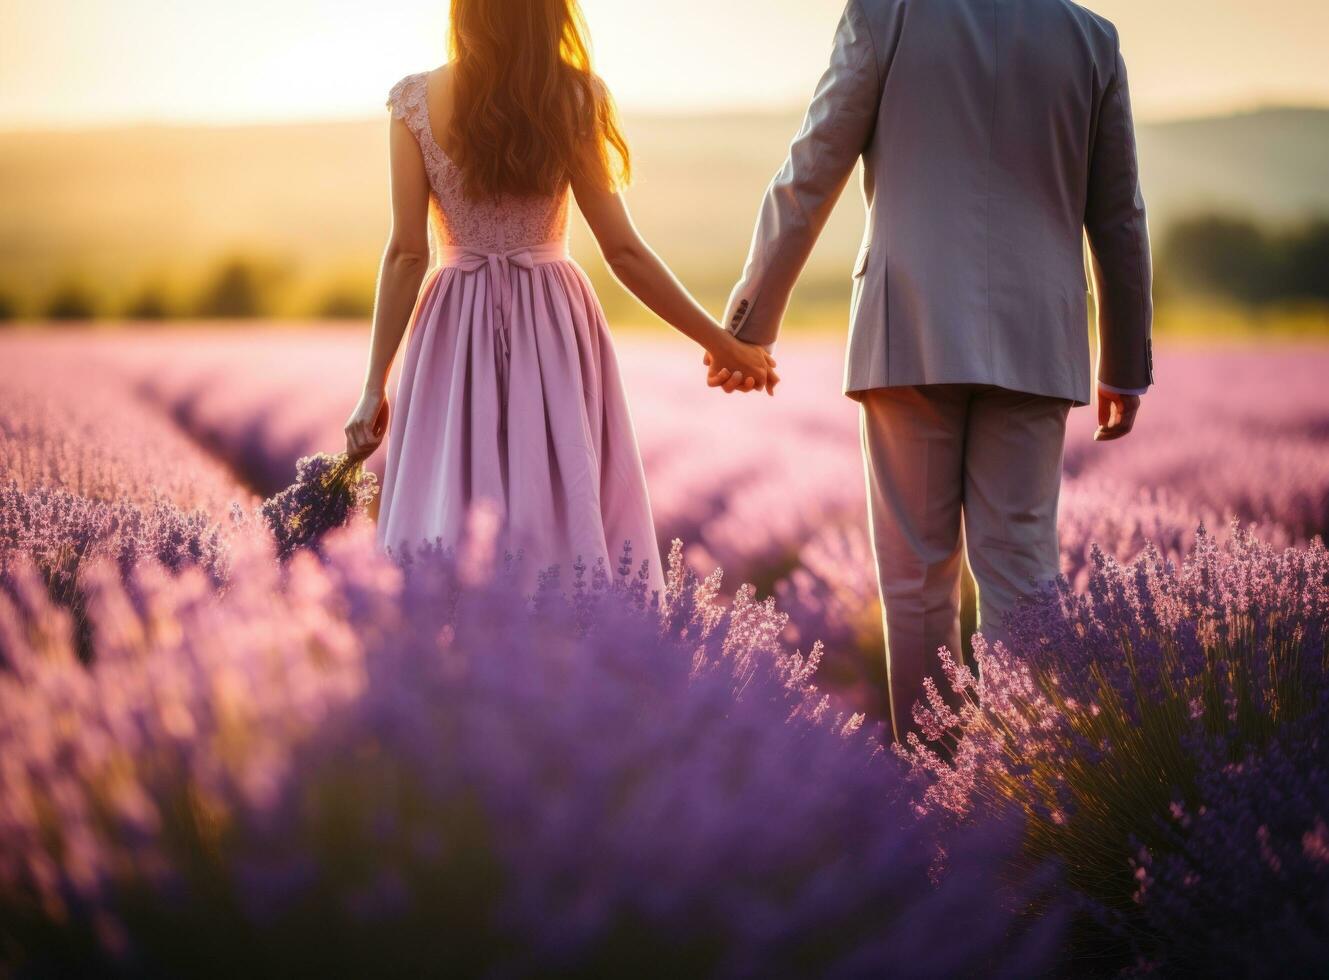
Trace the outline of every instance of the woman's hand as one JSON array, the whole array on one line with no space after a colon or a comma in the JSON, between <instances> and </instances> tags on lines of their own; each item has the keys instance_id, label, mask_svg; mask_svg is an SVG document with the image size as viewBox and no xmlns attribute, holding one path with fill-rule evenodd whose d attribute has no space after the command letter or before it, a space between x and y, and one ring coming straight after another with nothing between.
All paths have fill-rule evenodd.
<instances>
[{"instance_id":1,"label":"woman's hand","mask_svg":"<svg viewBox=\"0 0 1329 980\"><path fill-rule=\"evenodd\" d=\"M387 432L389 416L388 402L383 392L366 390L344 427L346 438L346 451L351 460L362 461L368 458L381 444Z\"/></svg>"},{"instance_id":2,"label":"woman's hand","mask_svg":"<svg viewBox=\"0 0 1329 980\"><path fill-rule=\"evenodd\" d=\"M723 339L712 349L708 349L703 362L708 368L707 384L712 387L722 387L726 393L764 390L772 395L780 379L774 370L777 362L763 347L738 340L726 332L722 334Z\"/></svg>"}]
</instances>

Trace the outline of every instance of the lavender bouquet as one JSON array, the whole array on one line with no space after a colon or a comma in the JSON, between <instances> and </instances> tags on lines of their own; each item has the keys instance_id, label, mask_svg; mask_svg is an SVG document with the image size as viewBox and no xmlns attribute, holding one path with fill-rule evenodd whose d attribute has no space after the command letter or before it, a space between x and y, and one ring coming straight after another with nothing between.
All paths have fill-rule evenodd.
<instances>
[{"instance_id":1,"label":"lavender bouquet","mask_svg":"<svg viewBox=\"0 0 1329 980\"><path fill-rule=\"evenodd\" d=\"M259 510L273 536L279 557L284 560L300 548L317 546L327 531L346 525L355 513L367 507L377 494L377 477L364 469L361 461L351 459L346 453L336 454L320 453L298 459L296 466L296 483L263 502Z\"/></svg>"}]
</instances>

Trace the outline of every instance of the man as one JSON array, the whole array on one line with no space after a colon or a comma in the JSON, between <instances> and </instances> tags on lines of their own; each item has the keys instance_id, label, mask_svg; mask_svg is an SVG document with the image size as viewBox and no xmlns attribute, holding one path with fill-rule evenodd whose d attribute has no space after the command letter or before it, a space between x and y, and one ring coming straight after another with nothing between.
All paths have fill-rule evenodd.
<instances>
[{"instance_id":1,"label":"man","mask_svg":"<svg viewBox=\"0 0 1329 980\"><path fill-rule=\"evenodd\" d=\"M991 640L1005 639L1001 620L1023 596L1058 573L1057 506L1068 409L1091 401L1083 242L1087 231L1098 295L1098 440L1117 439L1131 432L1142 395L1152 383L1150 252L1124 61L1114 25L1067 0L849 0L836 35L832 57L786 161L765 194L744 273L726 312L729 329L744 342L773 345L795 281L858 159L863 159L868 228L853 273L852 322L845 391L860 402L873 542L886 625L892 722L897 740L913 729L912 712L927 675L939 675L938 647L959 651L962 545L979 586L980 629ZM741 391L744 380L711 372L710 384Z\"/></svg>"}]
</instances>

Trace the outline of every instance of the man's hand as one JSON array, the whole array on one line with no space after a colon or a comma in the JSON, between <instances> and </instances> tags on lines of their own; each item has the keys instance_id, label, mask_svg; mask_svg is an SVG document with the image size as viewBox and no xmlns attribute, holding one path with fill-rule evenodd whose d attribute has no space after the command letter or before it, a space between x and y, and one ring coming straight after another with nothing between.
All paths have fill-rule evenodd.
<instances>
[{"instance_id":1,"label":"man's hand","mask_svg":"<svg viewBox=\"0 0 1329 980\"><path fill-rule=\"evenodd\" d=\"M762 347L729 337L721 349L706 352L703 362L708 369L707 386L720 388L727 393L765 390L773 396L775 387L780 379L774 370L777 361Z\"/></svg>"},{"instance_id":2,"label":"man's hand","mask_svg":"<svg viewBox=\"0 0 1329 980\"><path fill-rule=\"evenodd\" d=\"M1132 431L1141 402L1139 395L1122 395L1106 389L1100 385L1097 392L1098 421L1099 425L1094 435L1094 441L1113 441L1124 437Z\"/></svg>"}]
</instances>

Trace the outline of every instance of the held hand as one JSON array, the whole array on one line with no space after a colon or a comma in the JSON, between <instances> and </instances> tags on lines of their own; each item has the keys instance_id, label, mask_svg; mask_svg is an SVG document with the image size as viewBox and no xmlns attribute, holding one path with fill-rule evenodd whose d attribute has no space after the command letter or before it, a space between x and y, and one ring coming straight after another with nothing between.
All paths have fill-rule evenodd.
<instances>
[{"instance_id":1,"label":"held hand","mask_svg":"<svg viewBox=\"0 0 1329 980\"><path fill-rule=\"evenodd\" d=\"M719 387L727 393L764 390L773 396L780 377L775 373L776 361L762 346L742 342L726 334L727 339L719 349L708 351L702 360L708 369L707 385L711 387Z\"/></svg>"},{"instance_id":2,"label":"held hand","mask_svg":"<svg viewBox=\"0 0 1329 980\"><path fill-rule=\"evenodd\" d=\"M389 407L385 394L378 392L366 391L353 411L344 428L346 439L346 451L351 460L360 461L367 459L380 445L387 432L389 416Z\"/></svg>"},{"instance_id":3,"label":"held hand","mask_svg":"<svg viewBox=\"0 0 1329 980\"><path fill-rule=\"evenodd\" d=\"M1140 396L1134 395L1123 395L1108 390L1099 385L1097 393L1098 421L1099 425L1094 435L1094 441L1110 441L1120 439L1126 436L1132 431L1141 402Z\"/></svg>"}]
</instances>

